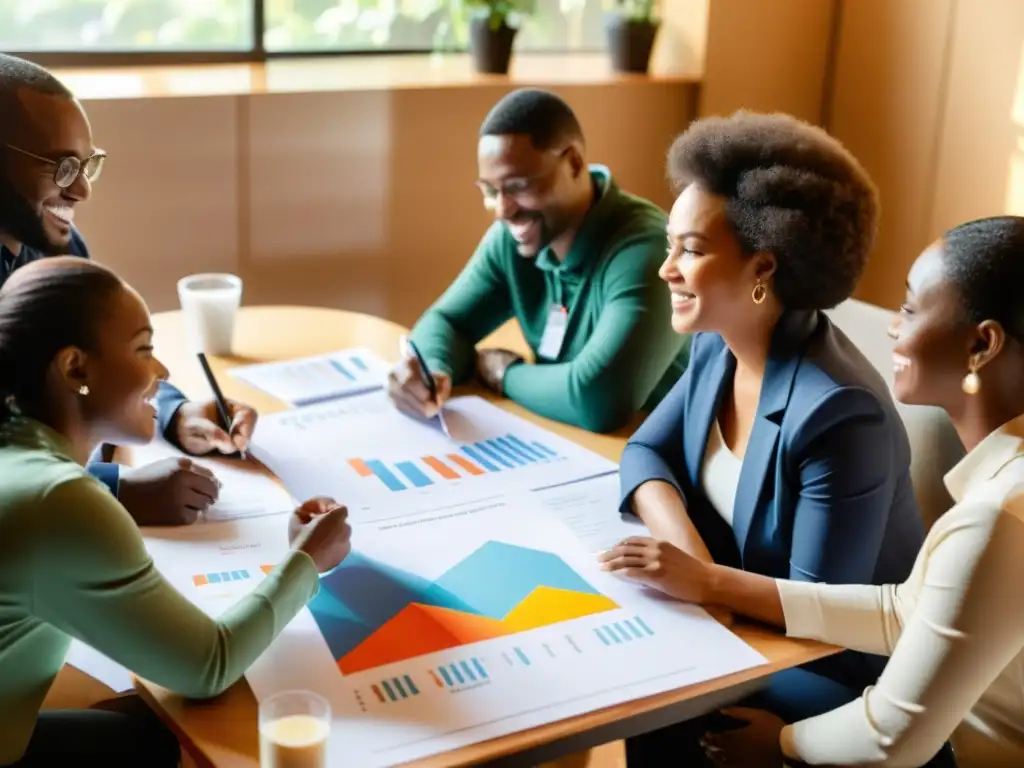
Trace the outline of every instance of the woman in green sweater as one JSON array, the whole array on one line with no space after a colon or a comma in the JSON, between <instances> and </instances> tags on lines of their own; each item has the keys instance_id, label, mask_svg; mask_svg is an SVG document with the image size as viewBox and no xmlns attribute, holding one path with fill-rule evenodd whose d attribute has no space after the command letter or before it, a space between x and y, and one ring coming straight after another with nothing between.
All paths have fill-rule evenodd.
<instances>
[{"instance_id":1,"label":"woman in green sweater","mask_svg":"<svg viewBox=\"0 0 1024 768\"><path fill-rule=\"evenodd\" d=\"M348 554L350 533L344 508L327 499L311 499L294 512L281 536L288 535L292 551L254 591L214 621L185 599L156 570L134 521L108 489L86 472L84 465L97 443L142 444L154 438L155 411L150 403L167 371L152 353L152 331L146 306L137 294L108 269L80 258L49 258L21 268L0 290L0 766L92 764L157 768L178 765L178 745L144 706L130 698L105 709L40 713L40 707L75 636L148 680L190 697L213 697L234 683L318 590L318 575L336 566Z\"/></svg>"}]
</instances>

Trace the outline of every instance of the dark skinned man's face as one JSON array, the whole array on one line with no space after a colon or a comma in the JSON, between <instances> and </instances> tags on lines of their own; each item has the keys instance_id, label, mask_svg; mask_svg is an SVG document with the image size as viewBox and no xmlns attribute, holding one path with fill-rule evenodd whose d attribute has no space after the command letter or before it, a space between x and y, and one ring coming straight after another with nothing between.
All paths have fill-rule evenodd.
<instances>
[{"instance_id":1,"label":"dark skinned man's face","mask_svg":"<svg viewBox=\"0 0 1024 768\"><path fill-rule=\"evenodd\" d=\"M555 150L538 150L527 136L519 133L481 137L478 146L478 186L484 196L484 204L506 227L517 243L519 255L533 259L554 239L564 232L574 219L576 194L575 187L579 174L587 172L580 151L573 145Z\"/></svg>"},{"instance_id":2,"label":"dark skinned man's face","mask_svg":"<svg viewBox=\"0 0 1024 768\"><path fill-rule=\"evenodd\" d=\"M11 117L0 136L0 234L6 245L23 245L49 255L66 253L70 241L76 205L87 200L91 193L90 184L82 173L69 187L63 189L56 184L56 166L63 158L74 157L83 163L95 153L91 129L82 107L76 100L22 88L14 94L10 104Z\"/></svg>"}]
</instances>

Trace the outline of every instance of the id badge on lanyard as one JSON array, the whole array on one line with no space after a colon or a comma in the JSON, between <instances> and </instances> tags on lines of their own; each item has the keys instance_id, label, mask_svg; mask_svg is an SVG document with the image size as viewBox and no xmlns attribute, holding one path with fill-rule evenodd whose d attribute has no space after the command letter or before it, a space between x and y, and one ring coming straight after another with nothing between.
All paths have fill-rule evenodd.
<instances>
[{"instance_id":1,"label":"id badge on lanyard","mask_svg":"<svg viewBox=\"0 0 1024 768\"><path fill-rule=\"evenodd\" d=\"M548 360L556 360L561 351L568 323L568 313L567 308L559 304L553 304L549 310L544 332L538 350L538 355Z\"/></svg>"}]
</instances>

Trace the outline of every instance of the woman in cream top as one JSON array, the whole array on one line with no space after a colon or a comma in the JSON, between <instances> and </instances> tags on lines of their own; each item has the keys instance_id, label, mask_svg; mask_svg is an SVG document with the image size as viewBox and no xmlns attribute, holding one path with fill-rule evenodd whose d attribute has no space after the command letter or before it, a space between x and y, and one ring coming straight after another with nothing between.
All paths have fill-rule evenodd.
<instances>
[{"instance_id":1,"label":"woman in cream top","mask_svg":"<svg viewBox=\"0 0 1024 768\"><path fill-rule=\"evenodd\" d=\"M821 715L789 724L758 710L727 711L748 724L703 739L711 761L727 766L835 765L926 766L953 734L960 766L1024 766L1024 365L1024 218L1000 217L970 222L952 230L917 259L908 276L906 301L889 333L894 339L894 393L903 403L942 406L951 417L968 454L945 478L956 505L932 526L908 579L899 585L835 585L775 579L698 561L670 545L648 539L628 539L602 556L605 565L683 600L723 606L750 617L785 627L788 636L810 638L890 658L880 678L856 700Z\"/></svg>"}]
</instances>

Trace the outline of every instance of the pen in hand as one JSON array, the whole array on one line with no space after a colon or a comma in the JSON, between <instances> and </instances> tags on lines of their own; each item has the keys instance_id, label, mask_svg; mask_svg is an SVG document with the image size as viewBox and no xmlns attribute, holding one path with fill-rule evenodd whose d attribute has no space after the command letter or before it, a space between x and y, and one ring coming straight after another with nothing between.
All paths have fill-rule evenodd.
<instances>
[{"instance_id":1,"label":"pen in hand","mask_svg":"<svg viewBox=\"0 0 1024 768\"><path fill-rule=\"evenodd\" d=\"M403 336L401 340L403 348L411 351L417 361L420 372L420 378L430 394L433 401L437 404L438 396L438 392L436 382L416 344L412 340L407 337Z\"/></svg>"},{"instance_id":2,"label":"pen in hand","mask_svg":"<svg viewBox=\"0 0 1024 768\"><path fill-rule=\"evenodd\" d=\"M230 437L232 418L226 404L225 399L204 353L200 352L197 356L206 378L213 394L215 403L217 408L224 428ZM246 450L240 450L240 455L243 460L248 458Z\"/></svg>"}]
</instances>

